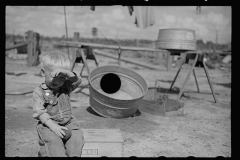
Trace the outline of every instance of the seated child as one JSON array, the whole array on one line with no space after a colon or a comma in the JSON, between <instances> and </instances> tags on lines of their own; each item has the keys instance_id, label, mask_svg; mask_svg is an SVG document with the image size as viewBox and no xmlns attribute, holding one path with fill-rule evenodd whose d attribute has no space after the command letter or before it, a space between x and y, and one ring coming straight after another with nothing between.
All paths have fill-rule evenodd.
<instances>
[{"instance_id":1,"label":"seated child","mask_svg":"<svg viewBox=\"0 0 240 160\"><path fill-rule=\"evenodd\" d=\"M73 116L69 94L73 91L80 85L82 81L75 73L70 71L70 62L68 58L65 54L57 52L53 52L45 55L42 60L43 66L41 70L45 78L45 83L43 83L39 86L34 89L33 94L33 118L39 120L36 128L38 133L39 139L39 143L40 147L39 156L60 157L80 157L84 143L84 139L83 134L80 128L80 125L76 118Z\"/></svg>"}]
</instances>

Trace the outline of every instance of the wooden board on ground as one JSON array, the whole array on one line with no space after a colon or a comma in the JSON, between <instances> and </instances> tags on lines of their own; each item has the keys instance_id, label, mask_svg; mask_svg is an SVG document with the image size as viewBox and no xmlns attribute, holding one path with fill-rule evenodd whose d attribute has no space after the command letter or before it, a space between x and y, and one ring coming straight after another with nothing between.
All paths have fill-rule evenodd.
<instances>
[{"instance_id":1,"label":"wooden board on ground","mask_svg":"<svg viewBox=\"0 0 240 160\"><path fill-rule=\"evenodd\" d=\"M82 129L84 135L85 143L82 150L82 154L81 157L104 157L102 156L111 157L122 157L123 155L123 139L121 134L120 129Z\"/></svg>"}]
</instances>

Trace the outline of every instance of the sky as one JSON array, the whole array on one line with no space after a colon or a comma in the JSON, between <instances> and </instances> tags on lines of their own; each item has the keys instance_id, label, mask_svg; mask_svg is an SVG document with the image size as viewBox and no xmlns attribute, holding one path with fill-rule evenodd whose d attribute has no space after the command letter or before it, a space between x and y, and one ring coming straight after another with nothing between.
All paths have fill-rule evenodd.
<instances>
[{"instance_id":1,"label":"sky","mask_svg":"<svg viewBox=\"0 0 240 160\"><path fill-rule=\"evenodd\" d=\"M138 28L135 23L135 11L131 16L129 13L128 6L114 5L112 6L96 6L94 11L90 10L90 6L66 6L68 34L69 37L73 37L74 32L79 32L81 37L92 37L92 28L95 27L98 29L98 38L123 39L142 39L157 40L158 38L159 30L169 28L176 28L191 29L195 31L196 39L201 39L205 42L210 41L215 42L217 33L218 30L218 43L231 43L232 25L232 10L231 6L201 6L201 13L197 15L196 12L196 6L152 6L154 11L155 23L154 25L146 28ZM31 30L39 33L40 35L52 37L52 36L61 37L66 34L65 26L64 7L60 6L6 6L5 12L6 14L5 19L6 33L11 33L23 35L26 31Z\"/></svg>"}]
</instances>

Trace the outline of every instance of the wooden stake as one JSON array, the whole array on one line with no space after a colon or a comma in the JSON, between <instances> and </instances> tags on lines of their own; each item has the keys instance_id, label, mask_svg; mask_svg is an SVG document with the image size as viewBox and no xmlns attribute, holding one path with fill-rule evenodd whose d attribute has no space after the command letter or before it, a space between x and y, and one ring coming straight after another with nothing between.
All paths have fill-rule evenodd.
<instances>
[{"instance_id":1,"label":"wooden stake","mask_svg":"<svg viewBox=\"0 0 240 160\"><path fill-rule=\"evenodd\" d=\"M173 85L174 85L174 84L179 73L182 67L182 65L185 63L182 63L174 79L172 84L171 85L169 90L171 90Z\"/></svg>"},{"instance_id":2,"label":"wooden stake","mask_svg":"<svg viewBox=\"0 0 240 160\"><path fill-rule=\"evenodd\" d=\"M90 72L89 68L87 64L86 58L84 54L83 49L80 49L80 52L84 63L87 69L87 70L89 76Z\"/></svg>"},{"instance_id":3,"label":"wooden stake","mask_svg":"<svg viewBox=\"0 0 240 160\"><path fill-rule=\"evenodd\" d=\"M197 87L198 92L200 93L200 91L197 80L195 72L195 69L193 67L193 73Z\"/></svg>"},{"instance_id":4,"label":"wooden stake","mask_svg":"<svg viewBox=\"0 0 240 160\"><path fill-rule=\"evenodd\" d=\"M194 63L188 73L187 78L186 78L182 87L179 94L178 99L179 101L182 95L186 84L189 78L192 71L195 66L198 59L198 54L200 53L196 53L196 55Z\"/></svg>"},{"instance_id":5,"label":"wooden stake","mask_svg":"<svg viewBox=\"0 0 240 160\"><path fill-rule=\"evenodd\" d=\"M205 67L203 67L205 72L207 76L208 81L210 85L211 90L216 104L217 103L218 103L216 96L215 98L215 93L212 85L211 82L207 69L204 62L203 61L203 66Z\"/></svg>"}]
</instances>

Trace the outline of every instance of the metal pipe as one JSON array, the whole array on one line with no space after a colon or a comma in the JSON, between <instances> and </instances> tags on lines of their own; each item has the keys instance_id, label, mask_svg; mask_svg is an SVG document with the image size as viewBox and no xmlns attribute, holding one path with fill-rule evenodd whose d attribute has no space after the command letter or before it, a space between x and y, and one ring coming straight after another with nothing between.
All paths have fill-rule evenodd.
<instances>
[{"instance_id":1,"label":"metal pipe","mask_svg":"<svg viewBox=\"0 0 240 160\"><path fill-rule=\"evenodd\" d=\"M67 29L67 25L66 12L65 7L64 5L64 10L65 20L65 24L66 34L66 38L68 42L68 34ZM69 52L69 48L67 46L68 52L68 57L70 60Z\"/></svg>"}]
</instances>

